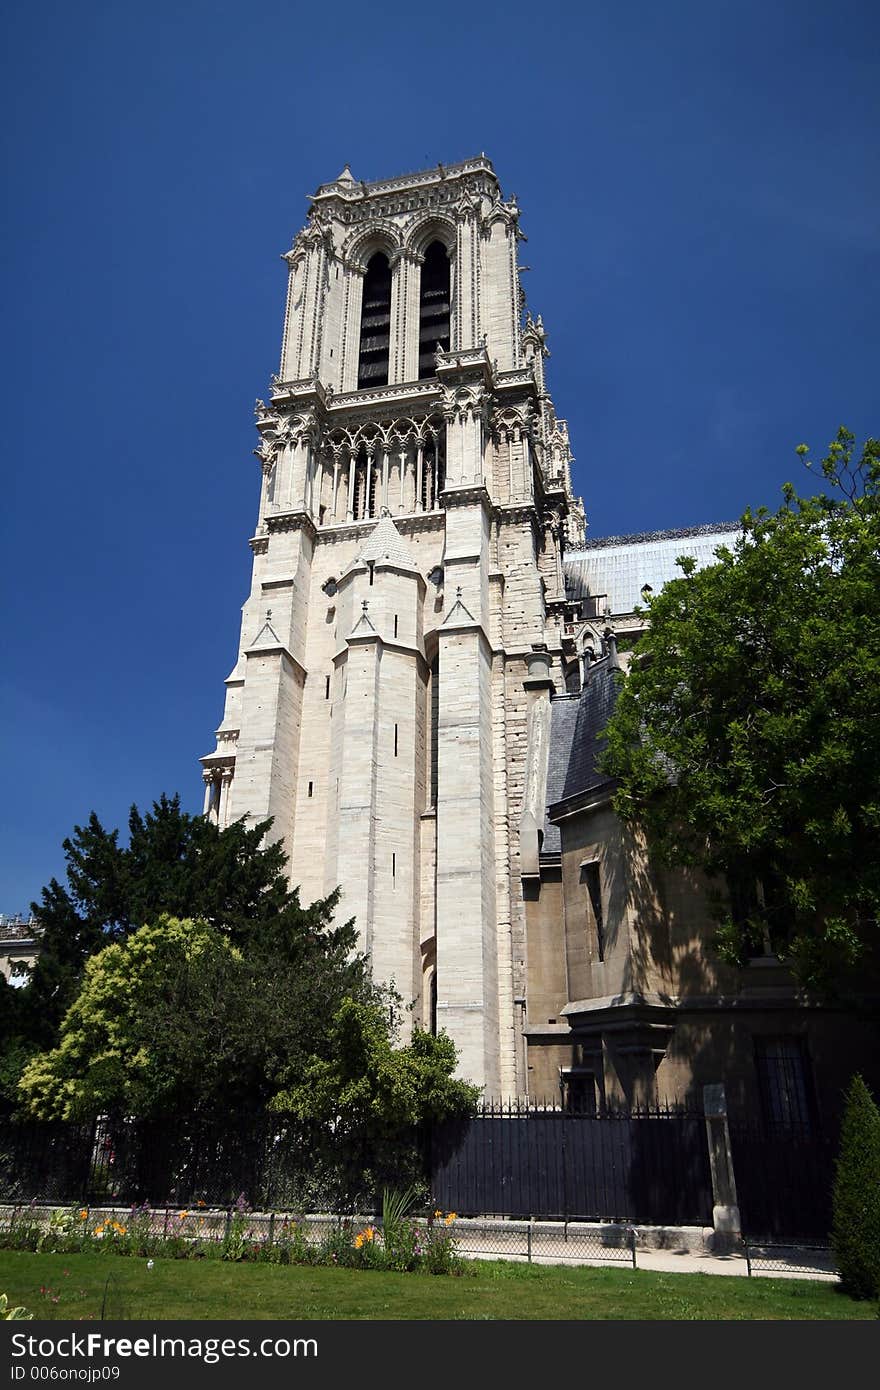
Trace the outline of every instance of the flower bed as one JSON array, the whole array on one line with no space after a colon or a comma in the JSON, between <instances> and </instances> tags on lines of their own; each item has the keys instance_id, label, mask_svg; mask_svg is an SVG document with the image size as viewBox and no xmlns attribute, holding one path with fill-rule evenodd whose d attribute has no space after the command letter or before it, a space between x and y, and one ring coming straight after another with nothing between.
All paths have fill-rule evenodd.
<instances>
[{"instance_id":1,"label":"flower bed","mask_svg":"<svg viewBox=\"0 0 880 1390\"><path fill-rule=\"evenodd\" d=\"M41 1208L35 1204L9 1209L0 1217L0 1244L1 1248L63 1254L89 1251L145 1258L155 1256L183 1259L219 1259L231 1261L332 1266L441 1274L461 1273L466 1265L457 1252L453 1231L456 1215L437 1210L427 1218L397 1215L380 1223L365 1218L252 1212L243 1196L228 1210L209 1208L201 1201L188 1209L152 1208L147 1202L127 1210L83 1207Z\"/></svg>"}]
</instances>

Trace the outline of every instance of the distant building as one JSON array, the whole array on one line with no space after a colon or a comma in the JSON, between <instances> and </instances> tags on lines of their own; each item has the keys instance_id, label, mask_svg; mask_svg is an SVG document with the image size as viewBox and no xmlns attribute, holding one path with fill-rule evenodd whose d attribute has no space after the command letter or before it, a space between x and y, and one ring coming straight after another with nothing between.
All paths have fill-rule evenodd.
<instances>
[{"instance_id":1,"label":"distant building","mask_svg":"<svg viewBox=\"0 0 880 1390\"><path fill-rule=\"evenodd\" d=\"M460 1052L460 1071L494 1096L560 1092L580 1103L684 1093L701 1082L736 1078L744 1096L766 1095L771 1111L799 1116L833 1081L830 1038L841 1019L805 1005L784 970L769 956L739 974L714 963L702 885L680 874L655 878L642 849L615 819L595 758L614 697L613 668L625 663L645 621L633 610L669 579L682 552L706 564L737 529L730 524L587 541L583 505L573 492L568 427L557 415L545 383L546 335L542 321L524 313L518 204L503 196L491 162L483 157L365 184L347 169L313 195L308 220L285 256L289 273L280 370L255 410L262 483L252 547L253 573L215 749L202 758L206 813L220 825L272 816L304 902L342 888L339 919L353 918L377 979L394 981L417 1024L448 1031ZM850 1019L847 1058L861 1062L868 1035Z\"/></svg>"},{"instance_id":2,"label":"distant building","mask_svg":"<svg viewBox=\"0 0 880 1390\"><path fill-rule=\"evenodd\" d=\"M6 980L17 987L26 982L28 973L33 966L40 952L40 930L35 918L24 919L19 915L0 914L0 972Z\"/></svg>"}]
</instances>

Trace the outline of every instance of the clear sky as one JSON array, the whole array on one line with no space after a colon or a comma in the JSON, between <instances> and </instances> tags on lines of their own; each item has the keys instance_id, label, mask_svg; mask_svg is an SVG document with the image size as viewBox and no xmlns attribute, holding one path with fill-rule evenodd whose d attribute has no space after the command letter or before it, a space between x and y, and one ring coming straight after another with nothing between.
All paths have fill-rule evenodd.
<instances>
[{"instance_id":1,"label":"clear sky","mask_svg":"<svg viewBox=\"0 0 880 1390\"><path fill-rule=\"evenodd\" d=\"M61 840L94 809L111 828L166 790L201 811L200 755L212 749L248 582L259 482L252 408L278 364L286 269L279 257L304 219L307 195L350 163L356 178L380 178L485 152L521 208L529 307L548 327L550 388L569 427L593 537L736 518L747 504L776 504L784 480L804 481L793 449L802 439L820 450L844 422L860 436L880 434L880 169L880 9L875 0L600 0L472 6L218 0L6 1L0 97L8 203L2 225L5 320L2 373L4 427L2 753L0 912L22 911L63 864Z\"/></svg>"}]
</instances>

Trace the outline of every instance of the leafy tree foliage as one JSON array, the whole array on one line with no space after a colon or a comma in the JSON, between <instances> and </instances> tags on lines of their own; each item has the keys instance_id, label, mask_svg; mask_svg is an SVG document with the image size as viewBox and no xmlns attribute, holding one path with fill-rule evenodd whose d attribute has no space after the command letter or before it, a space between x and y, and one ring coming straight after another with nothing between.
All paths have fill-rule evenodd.
<instances>
[{"instance_id":1,"label":"leafy tree foliage","mask_svg":"<svg viewBox=\"0 0 880 1390\"><path fill-rule=\"evenodd\" d=\"M727 957L739 961L766 942L791 960L806 983L826 987L874 941L880 897L880 791L880 441L869 439L856 460L853 435L841 429L821 467L828 491L804 499L787 483L779 511L746 511L734 545L717 550L717 563L698 571L692 558L678 560L683 573L649 602L650 628L640 642L609 726L605 770L619 782L614 806L622 816L645 822L655 843L670 860L702 866L718 885L719 940ZM797 449L809 465L807 446Z\"/></svg>"},{"instance_id":2,"label":"leafy tree foliage","mask_svg":"<svg viewBox=\"0 0 880 1390\"><path fill-rule=\"evenodd\" d=\"M58 1047L32 1058L18 1085L30 1114L47 1119L72 1119L103 1113L148 1118L241 1118L264 1111L283 1074L300 1072L318 1048L322 1053L330 1044L330 1020L348 988L368 993L360 966L327 956L304 971L301 951L283 952L277 939L268 951L262 942L245 951L218 928L205 922L165 917L97 953L86 962L82 989L62 1022Z\"/></svg>"},{"instance_id":3,"label":"leafy tree foliage","mask_svg":"<svg viewBox=\"0 0 880 1390\"><path fill-rule=\"evenodd\" d=\"M419 1144L429 1125L470 1115L480 1094L478 1088L453 1077L456 1061L455 1045L445 1032L435 1035L415 1029L409 1046L394 1048L386 1010L380 1005L347 1000L334 1017L328 1057L314 1057L301 1074L291 1076L269 1106L275 1113L291 1115L314 1126L324 1137L324 1160L328 1171L333 1171L340 1202L349 1204L364 1196L373 1197L386 1187L401 1189L424 1178L423 1157Z\"/></svg>"},{"instance_id":4,"label":"leafy tree foliage","mask_svg":"<svg viewBox=\"0 0 880 1390\"><path fill-rule=\"evenodd\" d=\"M32 908L42 933L42 950L28 986L17 991L19 1032L42 1047L54 1043L61 1020L78 993L86 960L105 946L125 940L136 930L164 915L202 920L220 928L236 946L301 927L306 932L324 929L335 902L327 901L304 911L286 881L282 844L263 843L271 827L270 820L248 828L238 821L222 831L203 817L181 811L179 797L162 796L145 816L133 805L129 819L129 845L120 847L118 830L106 831L94 813L64 841L67 886L53 878ZM354 944L353 932L343 928L347 950Z\"/></svg>"},{"instance_id":5,"label":"leafy tree foliage","mask_svg":"<svg viewBox=\"0 0 880 1390\"><path fill-rule=\"evenodd\" d=\"M880 1113L862 1077L856 1074L848 1090L843 1119L833 1195L832 1245L844 1287L856 1298L880 1298Z\"/></svg>"},{"instance_id":6,"label":"leafy tree foliage","mask_svg":"<svg viewBox=\"0 0 880 1390\"><path fill-rule=\"evenodd\" d=\"M53 879L34 908L43 931L43 949L28 985L1 997L3 1038L0 1082L8 1099L29 1054L59 1049L53 1067L84 1059L89 1038L85 1022L101 980L129 981L134 996L113 1025L144 1046L154 1036L164 1057L176 1056L194 1105L208 1105L208 1097L250 1107L267 1097L281 1068L325 1049L331 1020L343 997L372 998L364 960L354 955L357 939L353 924L332 925L337 894L304 908L286 882L282 845L264 843L271 821L248 828L239 822L222 831L205 819L181 812L179 798L162 797L145 816L132 807L129 846L121 848L117 830L107 832L94 814L66 840L67 886ZM138 1106L183 1105L183 1089L158 1084L151 1069L136 1095ZM125 949L147 925L155 958L164 961L165 994L157 993L142 972L144 937L129 955ZM228 1037L235 1033L238 1059L223 1089L208 1054L209 1044L229 1059ZM180 935L158 925L163 916L198 922L200 934L184 952ZM98 1072L73 1090L78 1105L88 1104ZM210 979L199 980L193 960L212 965ZM194 1069L186 1065L187 1047L201 1062ZM75 1004L78 1010L59 1036L62 1022ZM97 974L85 975L88 962L98 959ZM204 932L210 930L213 947L208 952ZM85 983L89 1000L77 998Z\"/></svg>"}]
</instances>

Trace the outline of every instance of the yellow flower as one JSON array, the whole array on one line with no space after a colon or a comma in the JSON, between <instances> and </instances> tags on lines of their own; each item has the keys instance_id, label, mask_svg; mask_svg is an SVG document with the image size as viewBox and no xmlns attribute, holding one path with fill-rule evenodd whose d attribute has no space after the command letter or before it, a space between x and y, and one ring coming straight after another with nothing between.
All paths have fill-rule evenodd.
<instances>
[{"instance_id":1,"label":"yellow flower","mask_svg":"<svg viewBox=\"0 0 880 1390\"><path fill-rule=\"evenodd\" d=\"M453 1223L456 1218L456 1212L449 1212L445 1219L445 1223L447 1226Z\"/></svg>"},{"instance_id":2,"label":"yellow flower","mask_svg":"<svg viewBox=\"0 0 880 1390\"><path fill-rule=\"evenodd\" d=\"M182 1221L186 1219L189 1214L188 1210L183 1210L178 1213L178 1219Z\"/></svg>"},{"instance_id":3,"label":"yellow flower","mask_svg":"<svg viewBox=\"0 0 880 1390\"><path fill-rule=\"evenodd\" d=\"M367 1227L363 1233L364 1239L369 1242L373 1241L375 1234L375 1230L371 1227Z\"/></svg>"},{"instance_id":4,"label":"yellow flower","mask_svg":"<svg viewBox=\"0 0 880 1390\"><path fill-rule=\"evenodd\" d=\"M86 1208L82 1208L79 1213L80 1219L84 1221L88 1219L88 1211Z\"/></svg>"},{"instance_id":5,"label":"yellow flower","mask_svg":"<svg viewBox=\"0 0 880 1390\"><path fill-rule=\"evenodd\" d=\"M441 1218L443 1215L442 1209L437 1209L434 1213L434 1218L437 1219Z\"/></svg>"},{"instance_id":6,"label":"yellow flower","mask_svg":"<svg viewBox=\"0 0 880 1390\"><path fill-rule=\"evenodd\" d=\"M354 1242L354 1246L357 1250L361 1249L364 1243L364 1235L361 1231L355 1238Z\"/></svg>"}]
</instances>

